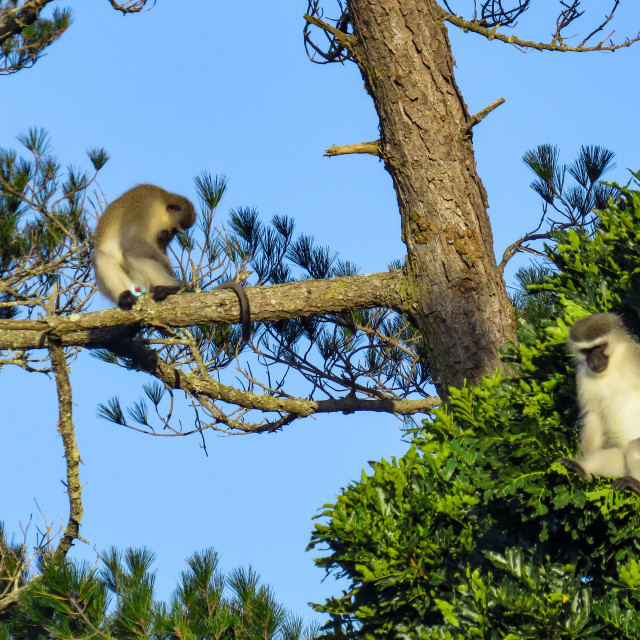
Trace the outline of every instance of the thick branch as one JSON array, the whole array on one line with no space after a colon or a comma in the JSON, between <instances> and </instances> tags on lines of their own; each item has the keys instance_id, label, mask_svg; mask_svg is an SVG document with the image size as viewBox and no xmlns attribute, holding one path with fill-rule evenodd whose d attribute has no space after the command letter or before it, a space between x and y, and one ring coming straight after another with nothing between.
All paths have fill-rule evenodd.
<instances>
[{"instance_id":1,"label":"thick branch","mask_svg":"<svg viewBox=\"0 0 640 640\"><path fill-rule=\"evenodd\" d=\"M331 156L351 154L369 154L382 157L382 154L379 140L374 141L343 145L333 145L325 152L325 156Z\"/></svg>"},{"instance_id":2,"label":"thick branch","mask_svg":"<svg viewBox=\"0 0 640 640\"><path fill-rule=\"evenodd\" d=\"M72 390L68 374L66 358L59 339L49 338L49 351L56 382L59 411L58 431L62 438L67 471L67 492L69 497L70 511L67 525L55 553L64 557L76 539L80 539L79 532L83 512L82 499L82 487L79 477L79 466L81 461L74 432L72 402Z\"/></svg>"},{"instance_id":3,"label":"thick branch","mask_svg":"<svg viewBox=\"0 0 640 640\"><path fill-rule=\"evenodd\" d=\"M133 338L144 327L187 327L200 324L239 322L238 302L234 294L224 289L204 293L176 295L159 304L143 298L131 311L113 310L59 317L49 316L40 320L0 320L0 349L25 349L50 348L59 386L63 381L58 371L61 365L53 360L53 356L65 345L90 348L105 347L161 380L167 388L183 390L207 407L216 423L236 431L253 432L274 431L297 419L318 413L368 411L386 412L405 416L429 411L439 404L439 398L402 399L394 397L362 398L354 396L324 400L311 400L267 393L255 393L222 384L199 368L191 372L163 361L156 352ZM368 308L388 308L409 314L414 304L410 286L402 270L322 280L310 280L271 286L246 288L254 322L273 322L287 319L353 311ZM255 423L231 418L214 406L219 401L247 410L256 410L277 415L274 420ZM61 409L63 400L70 403L71 397L60 387ZM72 428L69 404L68 429ZM70 497L75 488L70 479Z\"/></svg>"},{"instance_id":4,"label":"thick branch","mask_svg":"<svg viewBox=\"0 0 640 640\"><path fill-rule=\"evenodd\" d=\"M34 23L38 18L40 13L43 9L51 0L27 0L22 6L11 9L5 9L0 16L0 44L12 36L20 34L26 27Z\"/></svg>"},{"instance_id":5,"label":"thick branch","mask_svg":"<svg viewBox=\"0 0 640 640\"><path fill-rule=\"evenodd\" d=\"M604 41L595 46L586 47L582 44L574 47L569 46L561 42L544 43L533 41L524 40L516 36L508 36L498 32L497 28L486 28L476 21L467 20L457 15L450 13L438 6L437 10L441 19L455 25L465 31L470 31L482 35L490 40L494 39L520 47L539 50L570 52L611 51L630 46L640 40L640 35L630 40L617 44L603 45Z\"/></svg>"},{"instance_id":6,"label":"thick branch","mask_svg":"<svg viewBox=\"0 0 640 640\"><path fill-rule=\"evenodd\" d=\"M155 303L149 299L141 300L130 312L115 308L97 312L57 317L49 317L39 320L0 320L0 349L15 350L46 348L50 345L49 335L60 338L62 346L78 346L87 348L108 347L116 339L122 338L122 332L133 326L138 328L164 326L184 327L202 324L239 323L239 310L236 296L230 291L220 290L210 292L172 296L162 303ZM344 312L377 307L388 308L407 313L414 303L404 275L400 270L387 272L321 280L309 280L278 285L245 288L250 301L252 322L274 322L279 320Z\"/></svg>"}]
</instances>

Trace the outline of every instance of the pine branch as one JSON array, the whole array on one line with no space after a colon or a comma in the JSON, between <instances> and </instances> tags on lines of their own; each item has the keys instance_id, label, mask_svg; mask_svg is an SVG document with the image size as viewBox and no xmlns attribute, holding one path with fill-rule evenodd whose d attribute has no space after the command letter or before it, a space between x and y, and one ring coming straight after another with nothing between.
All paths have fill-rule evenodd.
<instances>
[{"instance_id":1,"label":"pine branch","mask_svg":"<svg viewBox=\"0 0 640 640\"><path fill-rule=\"evenodd\" d=\"M11 9L5 9L0 16L0 44L12 36L20 34L25 28L35 22L46 5L54 0L26 0L22 6Z\"/></svg>"}]
</instances>

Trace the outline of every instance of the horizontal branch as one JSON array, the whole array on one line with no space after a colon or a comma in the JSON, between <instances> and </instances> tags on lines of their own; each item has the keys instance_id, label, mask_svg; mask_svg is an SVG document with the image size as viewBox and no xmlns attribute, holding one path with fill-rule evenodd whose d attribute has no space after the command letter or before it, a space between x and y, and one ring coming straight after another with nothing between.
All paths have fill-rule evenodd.
<instances>
[{"instance_id":1,"label":"horizontal branch","mask_svg":"<svg viewBox=\"0 0 640 640\"><path fill-rule=\"evenodd\" d=\"M561 42L542 43L542 42L524 40L516 36L508 36L497 31L497 27L491 28L484 27L476 21L471 21L450 13L438 6L436 9L439 13L441 19L455 25L465 31L470 31L482 35L490 40L494 39L523 48L539 50L570 52L611 51L630 46L640 40L640 35L630 40L617 44L604 45L602 42L595 46L586 46L580 45L572 47Z\"/></svg>"},{"instance_id":2,"label":"horizontal branch","mask_svg":"<svg viewBox=\"0 0 640 640\"><path fill-rule=\"evenodd\" d=\"M265 394L258 394L225 385L208 376L202 376L200 372L187 373L158 359L155 370L151 373L172 389L181 389L205 404L207 400L212 402L221 401L249 410L255 409L267 413L282 413L280 418L270 422L254 423L229 419L224 419L224 424L232 430L247 433L274 432L298 419L316 414L341 412L346 413L366 411L381 412L404 416L428 412L441 404L439 397L430 397L415 399L396 399L391 397L378 399L362 398L351 396L325 400L312 400L290 397L281 397Z\"/></svg>"},{"instance_id":3,"label":"horizontal branch","mask_svg":"<svg viewBox=\"0 0 640 640\"><path fill-rule=\"evenodd\" d=\"M132 327L137 329L163 326L180 327L221 323L236 323L240 321L237 299L232 291L218 290L209 292L175 295L160 303L154 303L149 297L142 298L129 312L116 308L90 313L45 318L38 320L0 320L0 350L20 350L48 348L48 335L59 337L62 346L74 346L93 348L107 346L131 331ZM250 304L252 321L269 323L287 319L316 316L378 307L407 312L412 302L403 271L394 271L321 280L307 280L277 285L245 288Z\"/></svg>"},{"instance_id":4,"label":"horizontal branch","mask_svg":"<svg viewBox=\"0 0 640 640\"><path fill-rule=\"evenodd\" d=\"M333 145L326 151L324 155L329 157L338 155L355 154L369 154L382 157L382 153L380 145L380 140L373 141L344 145Z\"/></svg>"}]
</instances>

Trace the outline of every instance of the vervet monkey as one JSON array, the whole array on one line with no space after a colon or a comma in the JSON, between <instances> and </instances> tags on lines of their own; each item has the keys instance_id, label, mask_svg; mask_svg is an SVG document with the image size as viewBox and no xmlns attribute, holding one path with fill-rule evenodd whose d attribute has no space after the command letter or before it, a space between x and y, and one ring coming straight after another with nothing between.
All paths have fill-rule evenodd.
<instances>
[{"instance_id":1,"label":"vervet monkey","mask_svg":"<svg viewBox=\"0 0 640 640\"><path fill-rule=\"evenodd\" d=\"M177 233L183 233L195 223L196 216L193 204L186 198L150 184L140 184L127 191L108 206L97 223L93 262L98 288L107 297L116 303L121 309L130 310L138 297L150 289L155 302L162 301L169 295L177 293L181 288L181 284L175 277L167 253L167 247ZM239 299L243 341L248 341L250 334L250 313L249 302L243 288L236 282L227 282L215 287L231 289Z\"/></svg>"},{"instance_id":2,"label":"vervet monkey","mask_svg":"<svg viewBox=\"0 0 640 640\"><path fill-rule=\"evenodd\" d=\"M581 456L576 460L561 459L565 466L577 472L585 479L590 479L592 474L618 478L613 484L614 488L630 488L640 493L640 345L633 340L619 317L611 313L601 313L578 320L571 328L567 344L576 359L576 380L582 427L581 440Z\"/></svg>"}]
</instances>

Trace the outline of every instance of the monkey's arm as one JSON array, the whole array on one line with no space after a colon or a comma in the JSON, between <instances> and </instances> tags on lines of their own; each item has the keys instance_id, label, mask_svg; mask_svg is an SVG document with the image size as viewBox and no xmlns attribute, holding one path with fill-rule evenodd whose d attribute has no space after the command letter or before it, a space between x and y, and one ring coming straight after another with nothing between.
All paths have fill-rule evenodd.
<instances>
[{"instance_id":1,"label":"monkey's arm","mask_svg":"<svg viewBox=\"0 0 640 640\"><path fill-rule=\"evenodd\" d=\"M584 480L590 480L593 473L600 475L614 476L624 472L624 457L622 451L618 449L603 449L604 441L604 431L602 423L597 413L593 410L585 409L581 426L581 457L577 460L562 458L558 460L568 469L576 473Z\"/></svg>"},{"instance_id":2,"label":"monkey's arm","mask_svg":"<svg viewBox=\"0 0 640 640\"><path fill-rule=\"evenodd\" d=\"M212 290L221 289L230 289L235 293L238 299L240 310L240 320L242 327L242 339L246 344L250 338L250 306L248 298L244 289L240 284L234 281L228 281L217 286Z\"/></svg>"},{"instance_id":3,"label":"monkey's arm","mask_svg":"<svg viewBox=\"0 0 640 640\"><path fill-rule=\"evenodd\" d=\"M113 301L117 303L120 308L127 310L131 309L135 301L135 295L131 290L132 282L131 278L124 270L117 260L112 257L107 251L96 250L93 257L97 284L101 292Z\"/></svg>"},{"instance_id":4,"label":"monkey's arm","mask_svg":"<svg viewBox=\"0 0 640 640\"><path fill-rule=\"evenodd\" d=\"M582 419L581 448L583 455L602 449L604 445L604 430L601 419L595 411L586 408Z\"/></svg>"}]
</instances>

